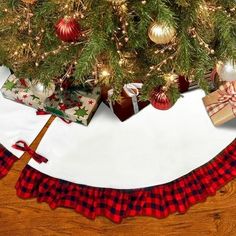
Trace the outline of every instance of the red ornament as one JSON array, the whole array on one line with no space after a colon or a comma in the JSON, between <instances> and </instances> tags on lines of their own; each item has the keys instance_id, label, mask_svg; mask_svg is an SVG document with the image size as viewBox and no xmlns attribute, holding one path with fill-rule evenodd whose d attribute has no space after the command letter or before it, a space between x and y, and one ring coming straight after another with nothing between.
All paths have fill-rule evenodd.
<instances>
[{"instance_id":1,"label":"red ornament","mask_svg":"<svg viewBox=\"0 0 236 236\"><path fill-rule=\"evenodd\" d=\"M67 42L75 42L82 36L80 24L78 23L76 19L67 17L64 18L59 20L55 26L56 32L58 36L62 41Z\"/></svg>"},{"instance_id":2,"label":"red ornament","mask_svg":"<svg viewBox=\"0 0 236 236\"><path fill-rule=\"evenodd\" d=\"M173 105L170 99L166 93L166 92L162 87L158 87L153 91L150 99L150 103L157 109L162 110L166 110L170 109Z\"/></svg>"},{"instance_id":3,"label":"red ornament","mask_svg":"<svg viewBox=\"0 0 236 236\"><path fill-rule=\"evenodd\" d=\"M180 93L183 93L188 91L190 86L190 83L188 79L184 76L179 76L177 80L178 85Z\"/></svg>"}]
</instances>

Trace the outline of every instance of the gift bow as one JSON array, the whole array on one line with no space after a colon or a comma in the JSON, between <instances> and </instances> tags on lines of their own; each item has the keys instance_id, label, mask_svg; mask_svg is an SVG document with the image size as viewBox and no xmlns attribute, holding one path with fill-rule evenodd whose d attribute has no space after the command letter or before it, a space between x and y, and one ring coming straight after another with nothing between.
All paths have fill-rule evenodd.
<instances>
[{"instance_id":1,"label":"gift bow","mask_svg":"<svg viewBox=\"0 0 236 236\"><path fill-rule=\"evenodd\" d=\"M142 83L131 83L124 85L124 87L123 88L126 93L129 97L136 97L138 96L143 85Z\"/></svg>"},{"instance_id":2,"label":"gift bow","mask_svg":"<svg viewBox=\"0 0 236 236\"><path fill-rule=\"evenodd\" d=\"M38 154L26 144L27 143L23 141L19 141L17 142L15 143L17 144L12 145L12 147L18 150L23 151L29 153L29 154L34 160L40 164L43 163L47 163L48 161L49 160L44 157Z\"/></svg>"},{"instance_id":3,"label":"gift bow","mask_svg":"<svg viewBox=\"0 0 236 236\"><path fill-rule=\"evenodd\" d=\"M130 84L125 84L123 88L125 92L132 100L134 111L135 114L139 112L138 100L137 98L140 93L140 89L144 86L143 85L142 83L128 83ZM113 94L114 90L112 89L108 91L108 97L110 98ZM109 98L110 108L114 113L113 108L111 100Z\"/></svg>"},{"instance_id":4,"label":"gift bow","mask_svg":"<svg viewBox=\"0 0 236 236\"><path fill-rule=\"evenodd\" d=\"M124 85L124 87L123 88L125 92L129 97L131 97L133 105L134 111L135 114L139 112L138 99L139 98L137 98L140 93L140 89L142 88L143 84L141 83L131 83Z\"/></svg>"},{"instance_id":5,"label":"gift bow","mask_svg":"<svg viewBox=\"0 0 236 236\"><path fill-rule=\"evenodd\" d=\"M220 87L218 93L219 91L220 96L217 103L214 103L208 106L207 105L207 110L211 118L213 116L221 110L224 109L229 103L232 107L232 110L235 116L236 116L236 82L229 82L222 86Z\"/></svg>"}]
</instances>

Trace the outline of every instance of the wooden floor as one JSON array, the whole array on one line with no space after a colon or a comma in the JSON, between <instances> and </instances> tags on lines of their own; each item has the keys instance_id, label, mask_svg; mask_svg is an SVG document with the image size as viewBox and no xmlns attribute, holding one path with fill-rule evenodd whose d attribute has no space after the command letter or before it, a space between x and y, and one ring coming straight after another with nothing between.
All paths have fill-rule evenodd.
<instances>
[{"instance_id":1,"label":"wooden floor","mask_svg":"<svg viewBox=\"0 0 236 236\"><path fill-rule=\"evenodd\" d=\"M122 235L136 236L143 235L147 236L151 235L166 236L172 235L191 236L209 236L213 235L226 236L236 236L236 180L230 183L218 192L215 197L210 197L206 202L194 206L189 210L187 214L183 215L178 214L170 216L166 219L160 220L154 218L144 217L129 218L124 220L122 224L118 225L111 222L105 218L100 217L93 221L89 220L69 209L62 209L51 210L47 204L40 204L36 203L35 199L29 200L21 200L16 196L14 186L21 171L29 160L29 156L24 155L22 160L17 163L7 177L0 181L0 236L16 236L20 235L24 236L63 235L89 236L106 235ZM37 138L32 146L36 147L50 123L50 121Z\"/></svg>"}]
</instances>

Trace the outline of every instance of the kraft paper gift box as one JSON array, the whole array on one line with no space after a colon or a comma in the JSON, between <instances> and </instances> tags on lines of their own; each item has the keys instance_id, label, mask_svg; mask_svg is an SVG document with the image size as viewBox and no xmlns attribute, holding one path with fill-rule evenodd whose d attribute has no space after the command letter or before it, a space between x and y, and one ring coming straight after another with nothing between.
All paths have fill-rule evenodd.
<instances>
[{"instance_id":1,"label":"kraft paper gift box","mask_svg":"<svg viewBox=\"0 0 236 236\"><path fill-rule=\"evenodd\" d=\"M220 86L220 88L216 91L203 98L203 101L207 111L212 121L215 126L219 126L235 118L236 118L236 81L232 82L228 82L225 84Z\"/></svg>"},{"instance_id":2,"label":"kraft paper gift box","mask_svg":"<svg viewBox=\"0 0 236 236\"><path fill-rule=\"evenodd\" d=\"M117 101L113 102L111 98L113 94L113 89L111 89L103 88L102 94L103 102L108 106L109 106L113 113L122 121L124 121L136 114L148 105L149 105L149 101L141 101L140 98L140 91L143 85L142 83L129 83L131 84L126 84L123 88L120 101Z\"/></svg>"},{"instance_id":3,"label":"kraft paper gift box","mask_svg":"<svg viewBox=\"0 0 236 236\"><path fill-rule=\"evenodd\" d=\"M27 79L19 79L13 74L9 76L9 77L1 89L1 92L5 98L9 99L22 104L32 107L39 110L44 110L44 106L43 102L45 102L40 98L36 96L31 92L29 88L30 86L30 81Z\"/></svg>"}]
</instances>

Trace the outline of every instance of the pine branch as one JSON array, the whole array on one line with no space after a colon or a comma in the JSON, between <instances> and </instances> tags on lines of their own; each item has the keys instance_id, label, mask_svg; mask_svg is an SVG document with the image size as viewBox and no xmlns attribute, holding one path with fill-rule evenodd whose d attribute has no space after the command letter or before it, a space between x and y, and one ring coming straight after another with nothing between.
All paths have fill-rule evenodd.
<instances>
[{"instance_id":1,"label":"pine branch","mask_svg":"<svg viewBox=\"0 0 236 236\"><path fill-rule=\"evenodd\" d=\"M94 64L95 66L96 62L96 58L105 50L106 46L106 39L102 33L98 32L93 32L91 36L90 35L90 39L88 42L85 46L80 56L78 61L78 65L76 67L75 77L82 82L84 82L83 80L85 76L91 73Z\"/></svg>"},{"instance_id":2,"label":"pine branch","mask_svg":"<svg viewBox=\"0 0 236 236\"><path fill-rule=\"evenodd\" d=\"M223 11L217 11L214 16L214 21L216 32L216 46L217 56L222 59L231 58L235 60L236 58L236 21L233 19L229 18L227 14Z\"/></svg>"}]
</instances>

